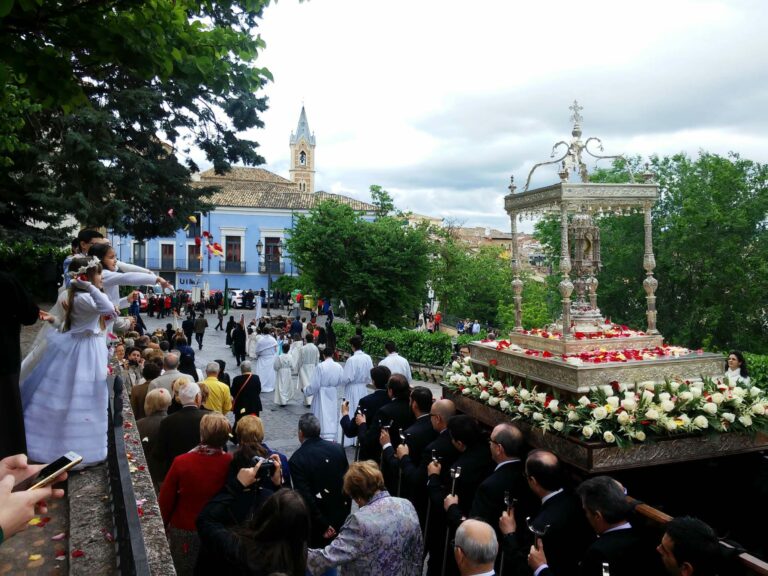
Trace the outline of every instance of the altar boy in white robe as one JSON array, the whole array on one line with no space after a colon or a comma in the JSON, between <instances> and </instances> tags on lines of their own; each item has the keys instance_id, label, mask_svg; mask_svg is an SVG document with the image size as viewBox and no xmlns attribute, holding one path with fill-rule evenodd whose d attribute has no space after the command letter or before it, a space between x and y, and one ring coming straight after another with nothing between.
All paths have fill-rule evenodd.
<instances>
[{"instance_id":1,"label":"altar boy in white robe","mask_svg":"<svg viewBox=\"0 0 768 576\"><path fill-rule=\"evenodd\" d=\"M298 383L299 391L304 391L310 384L320 358L320 352L317 346L313 342L313 338L312 334L308 334L306 338L306 344L301 347L299 352L297 364L298 376ZM305 400L306 406L311 406L311 396L305 396Z\"/></svg>"},{"instance_id":2,"label":"altar boy in white robe","mask_svg":"<svg viewBox=\"0 0 768 576\"><path fill-rule=\"evenodd\" d=\"M262 385L262 392L273 392L275 388L275 378L274 361L277 350L277 342L268 329L257 342L255 352L256 366L254 372L258 375Z\"/></svg>"},{"instance_id":3,"label":"altar boy in white robe","mask_svg":"<svg viewBox=\"0 0 768 576\"><path fill-rule=\"evenodd\" d=\"M320 352L323 359L315 369L310 385L303 391L306 397L312 396L311 412L318 418L321 424L321 438L331 441L335 441L338 431L338 399L337 390L342 384L343 370L342 366L333 360L333 349L327 348Z\"/></svg>"},{"instance_id":4,"label":"altar boy in white robe","mask_svg":"<svg viewBox=\"0 0 768 576\"><path fill-rule=\"evenodd\" d=\"M344 389L343 396L349 403L349 413L355 415L358 405L360 399L367 394L367 386L370 381L370 371L373 367L372 359L369 355L362 351L362 339L358 334L349 339L353 352L344 365L343 381ZM342 434L342 444L346 441L351 444L352 440L346 439Z\"/></svg>"},{"instance_id":5,"label":"altar boy in white robe","mask_svg":"<svg viewBox=\"0 0 768 576\"><path fill-rule=\"evenodd\" d=\"M290 344L286 342L282 346L282 354L275 357L274 364L274 369L276 374L275 391L274 402L283 408L294 396L296 390L293 384L293 357L289 352L290 348Z\"/></svg>"}]
</instances>

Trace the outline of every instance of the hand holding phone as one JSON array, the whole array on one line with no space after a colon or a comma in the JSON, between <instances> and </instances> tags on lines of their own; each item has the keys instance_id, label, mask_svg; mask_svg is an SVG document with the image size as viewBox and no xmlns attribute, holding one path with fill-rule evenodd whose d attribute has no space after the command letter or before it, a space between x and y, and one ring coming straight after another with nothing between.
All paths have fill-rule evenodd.
<instances>
[{"instance_id":1,"label":"hand holding phone","mask_svg":"<svg viewBox=\"0 0 768 576\"><path fill-rule=\"evenodd\" d=\"M34 517L36 504L53 495L59 497L63 496L63 490L53 491L50 486L33 490L18 492L13 492L14 484L14 479L12 475L7 475L0 482L0 526L2 526L5 539L27 528L28 522ZM53 493L60 491L60 495Z\"/></svg>"},{"instance_id":2,"label":"hand holding phone","mask_svg":"<svg viewBox=\"0 0 768 576\"><path fill-rule=\"evenodd\" d=\"M34 472L25 479L17 483L14 487L14 491L29 490L33 490L50 485L56 482L66 479L66 472L81 462L83 457L73 452L69 452L55 461L42 468L36 476Z\"/></svg>"}]
</instances>

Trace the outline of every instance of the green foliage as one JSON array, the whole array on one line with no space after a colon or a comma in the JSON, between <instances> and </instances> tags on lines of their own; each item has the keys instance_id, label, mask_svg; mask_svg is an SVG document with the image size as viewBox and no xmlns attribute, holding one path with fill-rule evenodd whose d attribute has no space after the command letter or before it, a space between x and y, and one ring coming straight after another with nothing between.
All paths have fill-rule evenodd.
<instances>
[{"instance_id":1,"label":"green foliage","mask_svg":"<svg viewBox=\"0 0 768 576\"><path fill-rule=\"evenodd\" d=\"M318 205L308 215L299 217L287 242L288 250L307 281L318 293L342 300L350 317L357 318L364 324L371 322L383 327L403 325L405 315L420 307L427 277L429 246L425 228L410 228L392 217L381 217L370 223L350 208L333 201L327 201Z\"/></svg>"},{"instance_id":2,"label":"green foliage","mask_svg":"<svg viewBox=\"0 0 768 576\"><path fill-rule=\"evenodd\" d=\"M211 208L206 199L214 189L190 186L190 170L198 168L190 159L185 167L176 160L175 147L187 153L190 142L200 148L219 173L235 162L256 165L264 161L256 152L258 143L238 137L239 132L264 125L258 115L266 109L266 98L255 96L271 76L268 70L253 65L265 42L253 32L268 0L224 0L213 3L188 0L53 2L27 0L0 4L0 79L4 85L0 98L0 238L55 237L65 216L72 216L86 227L108 226L116 231L144 238L171 233L184 225L189 214ZM53 227L47 231L31 224L36 223Z\"/></svg>"},{"instance_id":3,"label":"green foliage","mask_svg":"<svg viewBox=\"0 0 768 576\"><path fill-rule=\"evenodd\" d=\"M744 356L748 367L751 383L764 389L768 388L768 355L764 355L748 353L744 352Z\"/></svg>"},{"instance_id":4,"label":"green foliage","mask_svg":"<svg viewBox=\"0 0 768 576\"><path fill-rule=\"evenodd\" d=\"M552 294L545 282L535 280L525 274L522 278L524 283L522 297L522 324L525 329L529 329L537 327L543 327L551 323L554 316L550 307L555 302L550 302ZM515 322L515 307L513 302L509 304L500 303L498 311L498 322L502 332L514 330Z\"/></svg>"},{"instance_id":5,"label":"green foliage","mask_svg":"<svg viewBox=\"0 0 768 576\"><path fill-rule=\"evenodd\" d=\"M69 250L49 245L40 245L28 240L24 242L8 243L0 242L0 269L12 272L30 292L35 300L39 302L53 302L56 297L56 287L62 275L61 264L69 253Z\"/></svg>"},{"instance_id":6,"label":"green foliage","mask_svg":"<svg viewBox=\"0 0 768 576\"><path fill-rule=\"evenodd\" d=\"M768 277L768 234L766 230L768 207L768 167L731 154L727 157L701 152L696 160L681 154L665 158L652 157L651 162L662 194L653 211L653 242L657 266L654 273L659 283L657 293L658 327L668 341L694 348L704 347L712 350L744 349L762 353L768 351L768 295L764 290ZM646 324L645 315L646 302L642 284L645 274L642 267L644 234L642 215L607 217L600 220L603 268L599 276L598 303L603 313L614 321L642 328ZM545 221L537 227L538 236L553 254L559 250L559 223ZM608 170L598 170L591 180L609 182L627 181L627 166L621 163Z\"/></svg>"},{"instance_id":7,"label":"green foliage","mask_svg":"<svg viewBox=\"0 0 768 576\"><path fill-rule=\"evenodd\" d=\"M451 339L446 333L431 333L396 329L383 330L369 327L363 327L364 342L363 350L373 357L381 358L385 356L384 344L391 339L396 345L400 354L411 362L424 364L432 366L443 366L451 359ZM337 347L350 353L351 349L348 343L348 339L355 334L355 326L350 323L338 323L333 325L337 335Z\"/></svg>"},{"instance_id":8,"label":"green foliage","mask_svg":"<svg viewBox=\"0 0 768 576\"><path fill-rule=\"evenodd\" d=\"M372 199L371 203L376 207L376 215L377 219L391 215L395 209L394 201L388 191L384 190L380 185L370 185L370 192Z\"/></svg>"},{"instance_id":9,"label":"green foliage","mask_svg":"<svg viewBox=\"0 0 768 576\"><path fill-rule=\"evenodd\" d=\"M298 289L304 294L312 293L311 285L308 284L305 277L300 275L298 276L283 275L272 282L272 291L291 292Z\"/></svg>"}]
</instances>

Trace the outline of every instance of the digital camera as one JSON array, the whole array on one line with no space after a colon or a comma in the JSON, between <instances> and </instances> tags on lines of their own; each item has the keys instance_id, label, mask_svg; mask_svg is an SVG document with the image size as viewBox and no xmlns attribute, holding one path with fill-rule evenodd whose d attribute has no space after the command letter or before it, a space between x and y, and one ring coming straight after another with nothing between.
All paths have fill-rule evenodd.
<instances>
[{"instance_id":1,"label":"digital camera","mask_svg":"<svg viewBox=\"0 0 768 576\"><path fill-rule=\"evenodd\" d=\"M275 462L272 459L264 458L260 456L254 456L251 461L254 466L259 463L262 463L258 471L258 478L270 478L274 472L276 468Z\"/></svg>"}]
</instances>

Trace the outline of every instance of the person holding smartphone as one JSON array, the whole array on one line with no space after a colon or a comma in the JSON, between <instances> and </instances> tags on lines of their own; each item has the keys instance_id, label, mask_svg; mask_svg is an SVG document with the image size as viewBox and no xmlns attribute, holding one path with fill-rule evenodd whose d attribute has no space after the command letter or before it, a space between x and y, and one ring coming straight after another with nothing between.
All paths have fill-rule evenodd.
<instances>
[{"instance_id":1,"label":"person holding smartphone","mask_svg":"<svg viewBox=\"0 0 768 576\"><path fill-rule=\"evenodd\" d=\"M53 482L45 486L31 490L22 490L14 492L14 487L43 470L45 465L29 465L25 454L17 454L0 460L0 543L17 533L26 529L29 521L35 516L36 509L41 514L48 512L45 502L49 497L62 498L65 490L52 488ZM64 481L67 477L65 473L55 478L54 482Z\"/></svg>"}]
</instances>

